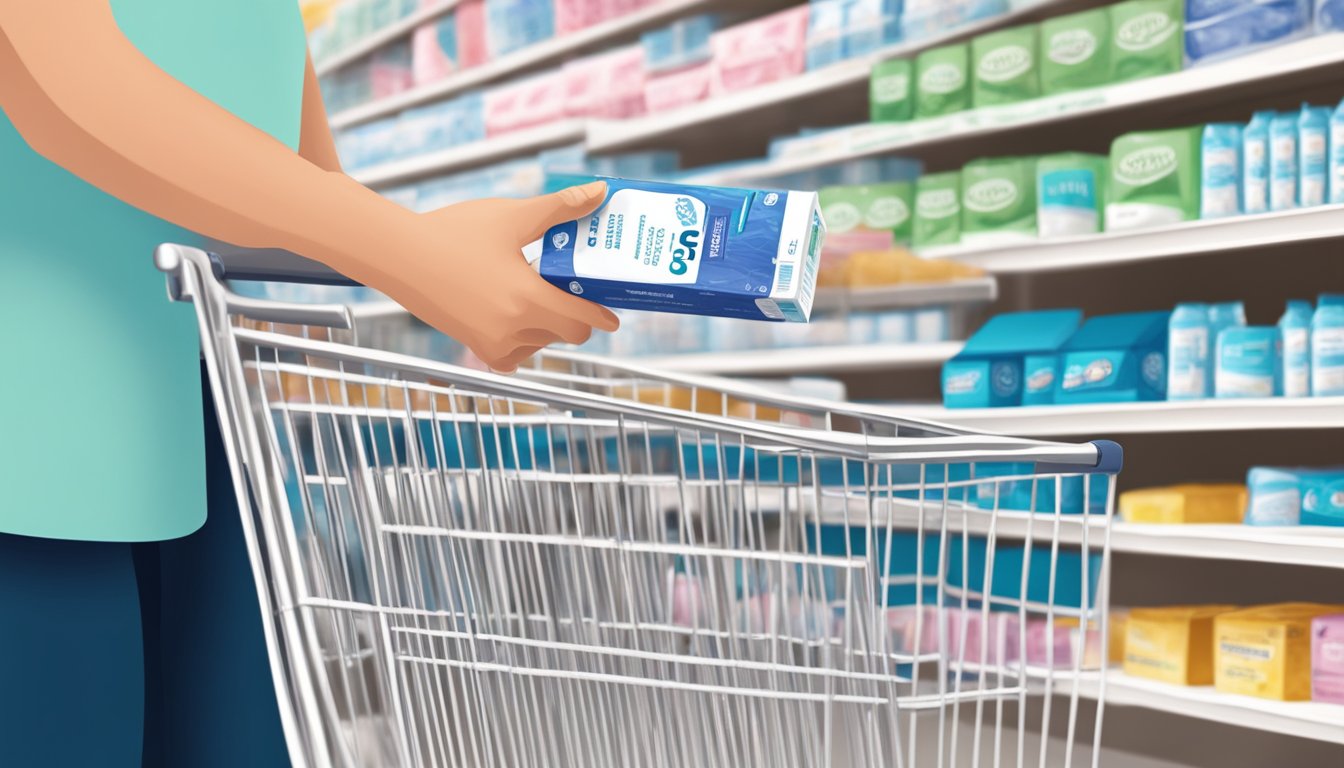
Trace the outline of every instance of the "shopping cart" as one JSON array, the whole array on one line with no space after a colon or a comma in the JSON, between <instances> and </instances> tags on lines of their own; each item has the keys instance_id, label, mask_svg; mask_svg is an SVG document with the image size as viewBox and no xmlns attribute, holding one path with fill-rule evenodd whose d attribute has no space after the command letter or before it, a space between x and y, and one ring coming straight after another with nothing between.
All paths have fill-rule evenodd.
<instances>
[{"instance_id":1,"label":"shopping cart","mask_svg":"<svg viewBox=\"0 0 1344 768\"><path fill-rule=\"evenodd\" d=\"M365 332L344 305L303 306L240 297L226 289L223 261L200 250L166 244L155 253L173 299L193 302L250 551L290 753L295 766L907 766L1099 764L1107 628L1108 531L1121 452L1111 443L1063 444L976 433L871 408L793 397L749 384L671 375L574 353L550 353L513 377L500 376L358 344Z\"/></svg>"}]
</instances>

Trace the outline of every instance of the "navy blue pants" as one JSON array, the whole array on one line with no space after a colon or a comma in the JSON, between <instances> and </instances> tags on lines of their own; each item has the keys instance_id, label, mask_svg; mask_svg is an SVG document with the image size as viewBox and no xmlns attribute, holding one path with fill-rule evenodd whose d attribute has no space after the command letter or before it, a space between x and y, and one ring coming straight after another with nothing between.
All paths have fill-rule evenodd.
<instances>
[{"instance_id":1,"label":"navy blue pants","mask_svg":"<svg viewBox=\"0 0 1344 768\"><path fill-rule=\"evenodd\" d=\"M56 541L0 534L0 766L19 768L278 768L289 765L265 648L256 593L215 414L207 392L206 425L209 508L204 528L177 541L137 544Z\"/></svg>"}]
</instances>

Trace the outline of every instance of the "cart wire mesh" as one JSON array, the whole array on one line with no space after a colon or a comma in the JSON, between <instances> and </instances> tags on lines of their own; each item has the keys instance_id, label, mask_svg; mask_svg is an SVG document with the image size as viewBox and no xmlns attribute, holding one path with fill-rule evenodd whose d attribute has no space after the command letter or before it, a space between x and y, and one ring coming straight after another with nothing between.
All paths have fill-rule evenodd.
<instances>
[{"instance_id":1,"label":"cart wire mesh","mask_svg":"<svg viewBox=\"0 0 1344 768\"><path fill-rule=\"evenodd\" d=\"M1120 451L1110 443L1064 444L976 433L872 408L798 398L719 379L677 376L574 353L550 353L510 378L362 345L350 311L341 306L301 306L243 298L228 292L205 252L166 244L155 255L174 299L193 302L239 498L291 757L296 766L957 766L1098 765L1108 632L1106 617L1109 527Z\"/></svg>"}]
</instances>

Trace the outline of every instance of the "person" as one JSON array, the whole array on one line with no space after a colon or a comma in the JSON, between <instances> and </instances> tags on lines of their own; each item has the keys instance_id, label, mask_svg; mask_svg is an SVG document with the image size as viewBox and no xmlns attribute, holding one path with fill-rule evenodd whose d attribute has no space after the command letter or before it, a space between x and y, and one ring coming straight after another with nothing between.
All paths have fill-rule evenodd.
<instances>
[{"instance_id":1,"label":"person","mask_svg":"<svg viewBox=\"0 0 1344 768\"><path fill-rule=\"evenodd\" d=\"M388 295L505 373L548 343L584 341L594 329L615 330L613 313L548 285L527 266L519 248L556 224L594 211L606 193L599 183L527 200L480 200L421 214L400 208L341 173L295 0L0 0L0 366L0 765L28 768L273 766L288 765L257 603L213 415L203 403L197 332L189 306L170 304L150 255L157 243L206 237L242 246L286 249L316 260Z\"/></svg>"}]
</instances>

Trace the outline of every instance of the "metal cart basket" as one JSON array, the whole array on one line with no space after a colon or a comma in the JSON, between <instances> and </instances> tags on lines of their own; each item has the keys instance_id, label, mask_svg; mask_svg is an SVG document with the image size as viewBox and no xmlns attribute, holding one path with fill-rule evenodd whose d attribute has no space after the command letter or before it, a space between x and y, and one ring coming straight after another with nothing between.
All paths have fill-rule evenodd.
<instances>
[{"instance_id":1,"label":"metal cart basket","mask_svg":"<svg viewBox=\"0 0 1344 768\"><path fill-rule=\"evenodd\" d=\"M1112 443L1065 444L981 434L869 408L786 396L745 384L664 374L589 356L553 352L510 378L359 344L356 322L347 307L294 305L240 297L226 289L221 261L198 249L165 244L155 253L173 299L193 302L250 551L289 749L295 766L913 766L1098 764L1102 709L1082 692L1104 685L1109 524L1121 454Z\"/></svg>"}]
</instances>

